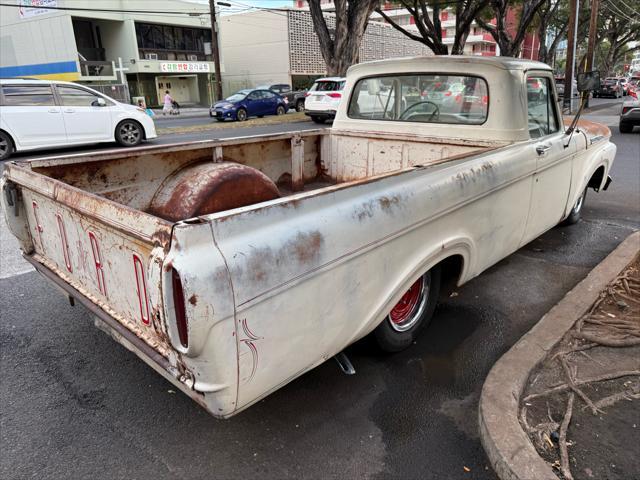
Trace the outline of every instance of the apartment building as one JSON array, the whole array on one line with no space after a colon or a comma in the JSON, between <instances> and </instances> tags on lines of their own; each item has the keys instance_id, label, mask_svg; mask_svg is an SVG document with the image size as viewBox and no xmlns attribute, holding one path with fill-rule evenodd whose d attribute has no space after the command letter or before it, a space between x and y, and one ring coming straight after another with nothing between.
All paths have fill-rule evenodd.
<instances>
[{"instance_id":1,"label":"apartment building","mask_svg":"<svg viewBox=\"0 0 640 480\"><path fill-rule=\"evenodd\" d=\"M0 77L30 77L72 81L102 88L107 93L121 83L127 83L132 97L143 97L148 105L161 104L165 89L169 90L174 98L183 105L209 104L211 100L211 81L216 72L212 61L210 19L207 6L180 0L153 2L146 0L14 0L17 6L0 6ZM123 64L119 71L119 58Z\"/></svg>"}]
</instances>

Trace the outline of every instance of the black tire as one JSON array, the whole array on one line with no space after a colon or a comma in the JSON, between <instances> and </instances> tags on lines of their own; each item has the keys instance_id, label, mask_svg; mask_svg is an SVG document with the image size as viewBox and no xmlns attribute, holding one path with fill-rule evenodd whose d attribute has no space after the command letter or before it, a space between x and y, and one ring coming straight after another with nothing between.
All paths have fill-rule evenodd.
<instances>
[{"instance_id":1,"label":"black tire","mask_svg":"<svg viewBox=\"0 0 640 480\"><path fill-rule=\"evenodd\" d=\"M582 194L576 201L569 215L560 225L567 226L575 224L579 221L584 204L588 188L585 188Z\"/></svg>"},{"instance_id":2,"label":"black tire","mask_svg":"<svg viewBox=\"0 0 640 480\"><path fill-rule=\"evenodd\" d=\"M13 142L10 136L4 132L0 130L0 161L7 160L12 154L14 150Z\"/></svg>"},{"instance_id":3,"label":"black tire","mask_svg":"<svg viewBox=\"0 0 640 480\"><path fill-rule=\"evenodd\" d=\"M142 141L144 137L144 130L141 124L134 120L128 119L119 123L116 128L115 135L116 140L121 146L128 147L133 147L139 145Z\"/></svg>"},{"instance_id":4,"label":"black tire","mask_svg":"<svg viewBox=\"0 0 640 480\"><path fill-rule=\"evenodd\" d=\"M284 106L282 105L278 105L276 109L276 115L282 115L286 114L286 110Z\"/></svg>"},{"instance_id":5,"label":"black tire","mask_svg":"<svg viewBox=\"0 0 640 480\"><path fill-rule=\"evenodd\" d=\"M378 327L371 333L381 351L387 352L398 352L411 346L417 338L420 330L430 323L433 316L440 290L440 284L441 276L439 267L434 267L415 282ZM421 291L417 299L415 295L417 291Z\"/></svg>"},{"instance_id":6,"label":"black tire","mask_svg":"<svg viewBox=\"0 0 640 480\"><path fill-rule=\"evenodd\" d=\"M236 120L240 122L248 120L247 119L247 113L245 109L243 108L239 108L236 114Z\"/></svg>"},{"instance_id":7,"label":"black tire","mask_svg":"<svg viewBox=\"0 0 640 480\"><path fill-rule=\"evenodd\" d=\"M620 122L619 127L620 132L623 133L632 133L634 127L632 124L628 124Z\"/></svg>"},{"instance_id":8,"label":"black tire","mask_svg":"<svg viewBox=\"0 0 640 480\"><path fill-rule=\"evenodd\" d=\"M304 100L298 100L295 105L295 108L296 112L303 112L304 110Z\"/></svg>"},{"instance_id":9,"label":"black tire","mask_svg":"<svg viewBox=\"0 0 640 480\"><path fill-rule=\"evenodd\" d=\"M312 121L315 123L319 124L323 124L325 123L325 119L321 117L315 116L311 116Z\"/></svg>"},{"instance_id":10,"label":"black tire","mask_svg":"<svg viewBox=\"0 0 640 480\"><path fill-rule=\"evenodd\" d=\"M257 118L264 118L264 115L257 115Z\"/></svg>"}]
</instances>

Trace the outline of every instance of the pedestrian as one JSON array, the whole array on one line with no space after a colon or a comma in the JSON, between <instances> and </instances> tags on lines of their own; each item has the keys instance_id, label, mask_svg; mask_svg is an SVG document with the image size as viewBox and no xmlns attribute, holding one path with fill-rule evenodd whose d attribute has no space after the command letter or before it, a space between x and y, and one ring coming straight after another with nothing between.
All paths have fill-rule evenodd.
<instances>
[{"instance_id":1,"label":"pedestrian","mask_svg":"<svg viewBox=\"0 0 640 480\"><path fill-rule=\"evenodd\" d=\"M174 101L170 94L169 90L166 90L165 93L163 111L163 116L167 114L167 113L172 114L173 104Z\"/></svg>"}]
</instances>

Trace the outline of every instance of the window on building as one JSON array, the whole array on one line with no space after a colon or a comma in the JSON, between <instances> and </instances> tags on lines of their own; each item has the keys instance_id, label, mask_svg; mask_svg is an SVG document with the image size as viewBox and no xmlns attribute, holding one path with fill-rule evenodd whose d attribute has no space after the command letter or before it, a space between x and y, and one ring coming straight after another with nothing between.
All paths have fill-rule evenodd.
<instances>
[{"instance_id":1,"label":"window on building","mask_svg":"<svg viewBox=\"0 0 640 480\"><path fill-rule=\"evenodd\" d=\"M204 44L211 42L211 33L209 29L196 28L140 23L136 23L135 26L140 58L145 58L145 53L155 53L159 60L190 60L195 55L198 61L211 61L211 55L205 55Z\"/></svg>"},{"instance_id":2,"label":"window on building","mask_svg":"<svg viewBox=\"0 0 640 480\"><path fill-rule=\"evenodd\" d=\"M8 106L50 106L55 105L55 101L52 89L49 85L21 85L17 86L9 85L2 86L3 101L3 105Z\"/></svg>"},{"instance_id":3,"label":"window on building","mask_svg":"<svg viewBox=\"0 0 640 480\"><path fill-rule=\"evenodd\" d=\"M551 82L549 78L532 76L527 79L528 117L528 125L531 138L539 138L559 131L559 124L555 108L551 86Z\"/></svg>"}]
</instances>

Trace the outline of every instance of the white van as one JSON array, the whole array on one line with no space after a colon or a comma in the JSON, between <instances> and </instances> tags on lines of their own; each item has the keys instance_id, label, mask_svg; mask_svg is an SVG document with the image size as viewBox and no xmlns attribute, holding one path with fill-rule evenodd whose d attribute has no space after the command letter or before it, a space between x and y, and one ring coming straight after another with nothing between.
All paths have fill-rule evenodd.
<instances>
[{"instance_id":1,"label":"white van","mask_svg":"<svg viewBox=\"0 0 640 480\"><path fill-rule=\"evenodd\" d=\"M153 120L141 108L119 102L87 87L73 83L30 79L0 79L0 161L8 158L13 152L115 141L124 146L130 147L137 145L143 140L157 137Z\"/></svg>"}]
</instances>

